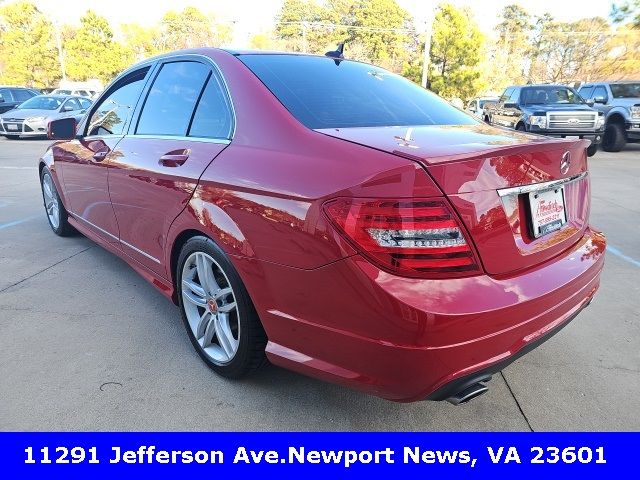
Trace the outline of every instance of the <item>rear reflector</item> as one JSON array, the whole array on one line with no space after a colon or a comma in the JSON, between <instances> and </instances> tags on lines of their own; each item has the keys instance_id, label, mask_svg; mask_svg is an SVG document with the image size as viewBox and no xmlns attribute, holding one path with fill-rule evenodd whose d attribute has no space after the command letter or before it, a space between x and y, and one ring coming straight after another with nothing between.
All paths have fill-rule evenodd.
<instances>
[{"instance_id":1,"label":"rear reflector","mask_svg":"<svg viewBox=\"0 0 640 480\"><path fill-rule=\"evenodd\" d=\"M384 269L399 275L426 278L434 278L466 276L480 273L476 258L457 220L444 199L406 200L379 200L342 198L326 203L324 208L326 213L337 227L351 240L362 253Z\"/></svg>"}]
</instances>

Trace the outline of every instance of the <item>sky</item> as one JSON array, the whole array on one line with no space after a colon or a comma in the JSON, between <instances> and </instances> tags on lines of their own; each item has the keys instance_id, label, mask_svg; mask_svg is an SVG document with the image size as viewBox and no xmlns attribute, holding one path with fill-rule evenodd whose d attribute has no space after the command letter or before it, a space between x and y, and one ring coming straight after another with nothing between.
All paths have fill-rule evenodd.
<instances>
[{"instance_id":1,"label":"sky","mask_svg":"<svg viewBox=\"0 0 640 480\"><path fill-rule=\"evenodd\" d=\"M186 6L193 6L208 14L213 13L222 21L231 21L235 23L235 35L233 43L227 47L246 48L251 35L269 30L284 0L153 0L149 1L131 0L34 0L39 8L51 18L61 23L77 23L80 17L88 8L104 16L114 25L132 22L148 25L155 23L169 10L180 10ZM557 20L572 21L587 17L600 16L607 16L611 7L611 1L607 0L448 0L456 6L469 6L478 24L485 33L490 33L498 22L499 13L506 4L517 3L534 15L540 15L549 11ZM417 29L424 30L425 20L439 2L431 0L397 0L399 4L414 16Z\"/></svg>"}]
</instances>

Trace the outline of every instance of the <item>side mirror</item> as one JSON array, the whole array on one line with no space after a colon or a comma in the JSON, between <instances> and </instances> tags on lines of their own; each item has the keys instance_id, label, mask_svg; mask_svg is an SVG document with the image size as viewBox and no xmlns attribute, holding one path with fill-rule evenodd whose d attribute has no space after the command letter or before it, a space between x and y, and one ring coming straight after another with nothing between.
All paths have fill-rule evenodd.
<instances>
[{"instance_id":1,"label":"side mirror","mask_svg":"<svg viewBox=\"0 0 640 480\"><path fill-rule=\"evenodd\" d=\"M66 105L62 108L62 112L68 112L73 110L73 107L68 105Z\"/></svg>"},{"instance_id":2,"label":"side mirror","mask_svg":"<svg viewBox=\"0 0 640 480\"><path fill-rule=\"evenodd\" d=\"M77 124L74 117L58 119L49 122L47 134L48 138L52 140L70 140L76 138L76 130Z\"/></svg>"},{"instance_id":3,"label":"side mirror","mask_svg":"<svg viewBox=\"0 0 640 480\"><path fill-rule=\"evenodd\" d=\"M595 103L604 104L606 103L606 98L603 96L597 96L593 98L593 102Z\"/></svg>"},{"instance_id":4,"label":"side mirror","mask_svg":"<svg viewBox=\"0 0 640 480\"><path fill-rule=\"evenodd\" d=\"M589 99L585 101L586 104L590 106L593 106L595 102L594 103L594 99Z\"/></svg>"},{"instance_id":5,"label":"side mirror","mask_svg":"<svg viewBox=\"0 0 640 480\"><path fill-rule=\"evenodd\" d=\"M504 108L516 108L517 106L517 104L512 102L505 102L503 105Z\"/></svg>"}]
</instances>

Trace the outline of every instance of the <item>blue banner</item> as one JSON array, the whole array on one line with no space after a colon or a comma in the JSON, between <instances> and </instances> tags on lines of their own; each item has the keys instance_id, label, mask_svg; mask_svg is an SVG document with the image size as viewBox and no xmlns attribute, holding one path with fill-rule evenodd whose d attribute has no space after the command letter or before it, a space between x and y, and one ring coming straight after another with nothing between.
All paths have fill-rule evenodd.
<instances>
[{"instance_id":1,"label":"blue banner","mask_svg":"<svg viewBox=\"0 0 640 480\"><path fill-rule=\"evenodd\" d=\"M4 479L15 475L46 478L54 476L94 478L112 478L116 475L176 474L180 472L201 475L259 475L306 478L360 477L366 478L407 473L422 475L452 475L503 474L516 475L520 478L563 475L598 476L637 471L640 434L634 433L0 433L0 464Z\"/></svg>"}]
</instances>

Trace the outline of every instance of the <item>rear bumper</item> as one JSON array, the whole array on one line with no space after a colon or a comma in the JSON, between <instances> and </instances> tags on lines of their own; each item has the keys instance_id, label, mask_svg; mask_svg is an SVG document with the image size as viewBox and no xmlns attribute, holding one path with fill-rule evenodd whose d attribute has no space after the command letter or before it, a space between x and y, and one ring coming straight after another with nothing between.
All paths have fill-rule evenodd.
<instances>
[{"instance_id":1,"label":"rear bumper","mask_svg":"<svg viewBox=\"0 0 640 480\"><path fill-rule=\"evenodd\" d=\"M301 270L249 260L236 259L235 263L246 283L268 335L267 354L272 363L312 376L351 387L395 401L412 401L426 399L441 399L450 390L471 378L497 371L520 355L541 343L576 316L589 302L597 289L604 260L605 239L601 234L588 229L578 243L544 265L509 278L481 276L448 280L427 280L396 277L380 270L357 255L314 270Z\"/></svg>"}]
</instances>

